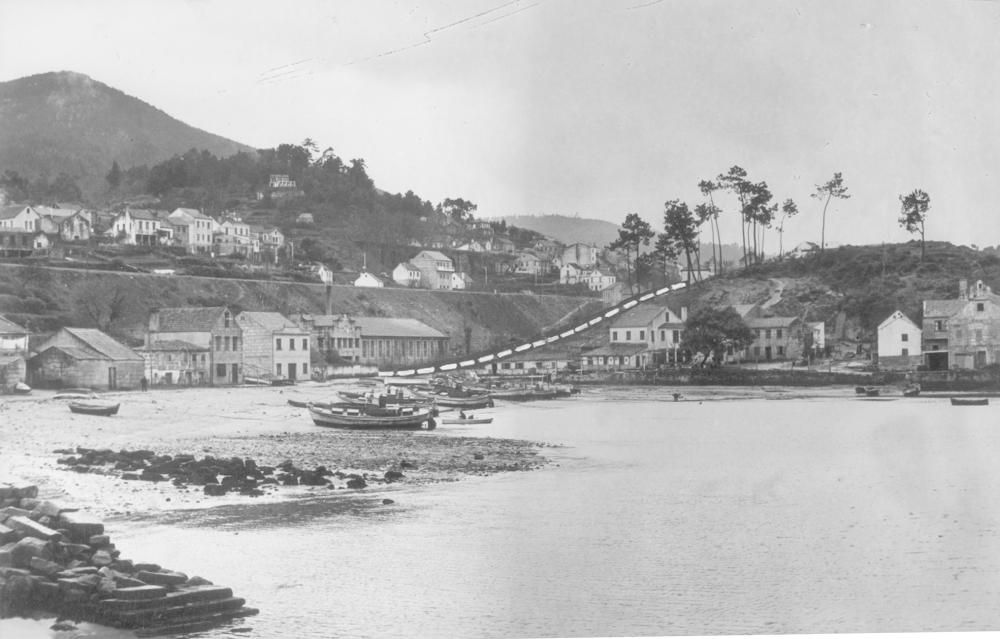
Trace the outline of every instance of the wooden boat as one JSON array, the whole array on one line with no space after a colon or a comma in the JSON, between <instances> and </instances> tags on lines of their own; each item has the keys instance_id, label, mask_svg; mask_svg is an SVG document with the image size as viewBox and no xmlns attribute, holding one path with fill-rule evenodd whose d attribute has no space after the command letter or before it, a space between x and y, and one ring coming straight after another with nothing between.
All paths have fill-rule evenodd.
<instances>
[{"instance_id":1,"label":"wooden boat","mask_svg":"<svg viewBox=\"0 0 1000 639\"><path fill-rule=\"evenodd\" d=\"M99 396L93 391L86 388L67 388L61 390L54 395L53 399L61 399L82 400L95 399Z\"/></svg>"},{"instance_id":2,"label":"wooden boat","mask_svg":"<svg viewBox=\"0 0 1000 639\"><path fill-rule=\"evenodd\" d=\"M15 394L19 394L23 395L30 394L32 390L30 386L22 382L19 382L14 385L13 392Z\"/></svg>"},{"instance_id":3,"label":"wooden boat","mask_svg":"<svg viewBox=\"0 0 1000 639\"><path fill-rule=\"evenodd\" d=\"M433 403L433 400L421 397L409 397L396 393L392 393L379 395L345 391L337 391L336 393L343 403L363 405L370 404L392 406L421 405L429 405ZM382 397L386 398L384 402L380 401Z\"/></svg>"},{"instance_id":4,"label":"wooden boat","mask_svg":"<svg viewBox=\"0 0 1000 639\"><path fill-rule=\"evenodd\" d=\"M431 409L427 407L400 407L392 410L375 407L341 403L336 403L324 408L312 403L307 406L311 417L316 425L325 427L355 429L413 429L432 430L437 426L431 414Z\"/></svg>"},{"instance_id":5,"label":"wooden boat","mask_svg":"<svg viewBox=\"0 0 1000 639\"><path fill-rule=\"evenodd\" d=\"M547 399L551 399L557 397L557 390L550 388L534 388L523 387L519 388L492 390L491 396L501 400L512 401L527 401Z\"/></svg>"},{"instance_id":6,"label":"wooden boat","mask_svg":"<svg viewBox=\"0 0 1000 639\"><path fill-rule=\"evenodd\" d=\"M950 400L952 406L985 406L989 404L989 398L965 398L951 397Z\"/></svg>"},{"instance_id":7,"label":"wooden boat","mask_svg":"<svg viewBox=\"0 0 1000 639\"><path fill-rule=\"evenodd\" d=\"M323 408L328 408L334 404L331 402L310 402L306 400L288 399L287 401L288 405L299 408L307 408L311 404Z\"/></svg>"},{"instance_id":8,"label":"wooden boat","mask_svg":"<svg viewBox=\"0 0 1000 639\"><path fill-rule=\"evenodd\" d=\"M905 397L915 397L919 396L921 389L919 385L914 385L903 388L902 395Z\"/></svg>"},{"instance_id":9,"label":"wooden boat","mask_svg":"<svg viewBox=\"0 0 1000 639\"><path fill-rule=\"evenodd\" d=\"M433 400L438 406L452 408L471 409L493 407L492 392L472 393L450 389L439 388L431 391L413 391L417 396L426 400Z\"/></svg>"},{"instance_id":10,"label":"wooden boat","mask_svg":"<svg viewBox=\"0 0 1000 639\"><path fill-rule=\"evenodd\" d=\"M73 413L100 416L109 416L117 414L120 404L115 402L107 401L73 401L68 404L69 408Z\"/></svg>"},{"instance_id":11,"label":"wooden boat","mask_svg":"<svg viewBox=\"0 0 1000 639\"><path fill-rule=\"evenodd\" d=\"M448 425L484 424L488 424L492 423L493 419L492 417L464 417L466 418L458 417L451 418L443 418L441 423Z\"/></svg>"}]
</instances>

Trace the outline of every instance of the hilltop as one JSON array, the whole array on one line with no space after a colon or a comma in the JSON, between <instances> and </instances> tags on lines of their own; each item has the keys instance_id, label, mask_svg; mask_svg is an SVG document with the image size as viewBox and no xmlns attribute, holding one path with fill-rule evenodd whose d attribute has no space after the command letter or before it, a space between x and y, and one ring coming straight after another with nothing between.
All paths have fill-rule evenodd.
<instances>
[{"instance_id":1,"label":"hilltop","mask_svg":"<svg viewBox=\"0 0 1000 639\"><path fill-rule=\"evenodd\" d=\"M40 175L54 176L64 172L77 181L86 193L100 188L114 160L123 168L145 164L151 165L193 148L203 149L220 156L228 156L240 152L254 153L251 147L193 127L138 99L82 74L65 71L30 76L0 83L0 171L14 171L33 179Z\"/></svg>"}]
</instances>

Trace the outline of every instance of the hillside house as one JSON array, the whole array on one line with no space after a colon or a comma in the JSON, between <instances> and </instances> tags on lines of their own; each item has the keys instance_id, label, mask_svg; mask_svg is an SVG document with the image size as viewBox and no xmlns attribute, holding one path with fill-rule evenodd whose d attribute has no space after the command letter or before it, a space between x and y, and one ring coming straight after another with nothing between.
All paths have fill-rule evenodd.
<instances>
[{"instance_id":1,"label":"hillside house","mask_svg":"<svg viewBox=\"0 0 1000 639\"><path fill-rule=\"evenodd\" d=\"M0 231L31 232L41 231L40 215L32 206L19 205L8 205L0 207Z\"/></svg>"},{"instance_id":2,"label":"hillside house","mask_svg":"<svg viewBox=\"0 0 1000 639\"><path fill-rule=\"evenodd\" d=\"M190 253L195 254L204 254L210 252L213 246L213 230L214 220L196 209L186 208L177 208L166 217L175 230L175 241Z\"/></svg>"},{"instance_id":3,"label":"hillside house","mask_svg":"<svg viewBox=\"0 0 1000 639\"><path fill-rule=\"evenodd\" d=\"M551 267L551 262L531 252L523 252L518 255L514 265L514 272L520 274L525 274L538 276L547 274Z\"/></svg>"},{"instance_id":4,"label":"hillside house","mask_svg":"<svg viewBox=\"0 0 1000 639\"><path fill-rule=\"evenodd\" d=\"M79 328L64 328L37 347L37 354L28 361L28 375L31 385L41 387L83 387L108 390L138 388L145 372L145 362L139 354L97 329Z\"/></svg>"},{"instance_id":5,"label":"hillside house","mask_svg":"<svg viewBox=\"0 0 1000 639\"><path fill-rule=\"evenodd\" d=\"M611 286L616 283L617 278L611 271L595 268L586 272L582 279L591 291L601 291Z\"/></svg>"},{"instance_id":6,"label":"hillside house","mask_svg":"<svg viewBox=\"0 0 1000 639\"><path fill-rule=\"evenodd\" d=\"M0 353L0 392L7 393L13 392L18 384L26 381L27 377L27 353L17 352L19 353Z\"/></svg>"},{"instance_id":7,"label":"hillside house","mask_svg":"<svg viewBox=\"0 0 1000 639\"><path fill-rule=\"evenodd\" d=\"M477 240L471 240L471 241L455 246L456 250L477 253L485 253L488 249L484 243Z\"/></svg>"},{"instance_id":8,"label":"hillside house","mask_svg":"<svg viewBox=\"0 0 1000 639\"><path fill-rule=\"evenodd\" d=\"M564 247L558 242L547 238L543 238L535 242L532 247L536 255L550 261L557 257L561 258Z\"/></svg>"},{"instance_id":9,"label":"hillside house","mask_svg":"<svg viewBox=\"0 0 1000 639\"><path fill-rule=\"evenodd\" d=\"M243 356L245 375L256 377L286 379L294 381L300 379L310 379L310 333L279 313L244 311L235 318L242 330L244 343Z\"/></svg>"},{"instance_id":10,"label":"hillside house","mask_svg":"<svg viewBox=\"0 0 1000 639\"><path fill-rule=\"evenodd\" d=\"M677 312L668 307L647 304L638 306L616 317L609 327L609 346L642 346L642 350L615 348L606 349L595 355L589 352L588 355L604 357L601 367L614 366L639 367L665 363L672 357L676 359L678 350L681 344L681 332L687 317L686 306ZM607 357L618 358L611 360ZM610 363L619 361L623 363Z\"/></svg>"},{"instance_id":11,"label":"hillside house","mask_svg":"<svg viewBox=\"0 0 1000 639\"><path fill-rule=\"evenodd\" d=\"M452 273L452 279L451 290L467 290L473 286L473 280L467 273L461 272Z\"/></svg>"},{"instance_id":12,"label":"hillside house","mask_svg":"<svg viewBox=\"0 0 1000 639\"><path fill-rule=\"evenodd\" d=\"M443 358L447 353L448 336L416 319L398 318L358 317L354 320L361 330L361 348L360 363L376 365L380 368L395 368L408 367L426 363Z\"/></svg>"},{"instance_id":13,"label":"hillside house","mask_svg":"<svg viewBox=\"0 0 1000 639\"><path fill-rule=\"evenodd\" d=\"M40 216L40 230L51 236L56 236L65 241L86 241L90 239L92 232L92 228L89 214L79 209L73 209L49 207L35 207Z\"/></svg>"},{"instance_id":14,"label":"hillside house","mask_svg":"<svg viewBox=\"0 0 1000 639\"><path fill-rule=\"evenodd\" d=\"M392 273L392 277L393 281L402 286L410 288L420 287L422 274L418 267L409 262L403 262L396 266Z\"/></svg>"},{"instance_id":15,"label":"hillside house","mask_svg":"<svg viewBox=\"0 0 1000 639\"><path fill-rule=\"evenodd\" d=\"M901 311L896 310L877 327L877 350L879 366L885 368L914 368L922 361L921 346L921 329Z\"/></svg>"},{"instance_id":16,"label":"hillside house","mask_svg":"<svg viewBox=\"0 0 1000 639\"><path fill-rule=\"evenodd\" d=\"M583 267L590 267L596 265L600 256L600 251L594 244L574 243L564 248L562 252L561 259L562 264L574 263Z\"/></svg>"},{"instance_id":17,"label":"hillside house","mask_svg":"<svg viewBox=\"0 0 1000 639\"><path fill-rule=\"evenodd\" d=\"M755 338L751 345L739 354L739 360L765 361L780 360L797 360L803 356L803 323L798 317L765 317L749 316L744 318L746 324L754 334Z\"/></svg>"},{"instance_id":18,"label":"hillside house","mask_svg":"<svg viewBox=\"0 0 1000 639\"><path fill-rule=\"evenodd\" d=\"M135 349L145 360L146 377L151 385L178 385L191 386L207 384L211 377L210 354L209 348L181 340L161 340Z\"/></svg>"},{"instance_id":19,"label":"hillside house","mask_svg":"<svg viewBox=\"0 0 1000 639\"><path fill-rule=\"evenodd\" d=\"M603 371L642 368L648 363L649 355L647 347L641 344L632 344L613 343L588 351L580 355L580 370L585 371Z\"/></svg>"},{"instance_id":20,"label":"hillside house","mask_svg":"<svg viewBox=\"0 0 1000 639\"><path fill-rule=\"evenodd\" d=\"M420 271L421 275L420 281L423 287L433 289L443 289L448 290L452 288L453 281L452 276L455 271L453 261L441 252L430 250L424 250L408 261Z\"/></svg>"},{"instance_id":21,"label":"hillside house","mask_svg":"<svg viewBox=\"0 0 1000 639\"><path fill-rule=\"evenodd\" d=\"M49 248L51 243L48 237L40 231L4 230L0 230L0 257L28 257L37 251Z\"/></svg>"},{"instance_id":22,"label":"hillside house","mask_svg":"<svg viewBox=\"0 0 1000 639\"><path fill-rule=\"evenodd\" d=\"M587 271L581 266L575 263L571 262L569 263L564 263L560 268L560 283L562 284L569 285L576 284L584 280Z\"/></svg>"},{"instance_id":23,"label":"hillside house","mask_svg":"<svg viewBox=\"0 0 1000 639\"><path fill-rule=\"evenodd\" d=\"M115 216L108 234L122 244L142 246L158 246L171 244L174 236L173 226L169 223L167 213L144 209L127 209Z\"/></svg>"},{"instance_id":24,"label":"hillside house","mask_svg":"<svg viewBox=\"0 0 1000 639\"><path fill-rule=\"evenodd\" d=\"M152 311L149 317L145 345L147 349L160 342L176 340L189 343L206 350L198 352L201 356L207 353L207 361L199 360L199 365L207 371L206 382L213 385L240 384L243 380L243 347L242 332L233 312L227 306L213 307L183 307L165 308Z\"/></svg>"},{"instance_id":25,"label":"hillside house","mask_svg":"<svg viewBox=\"0 0 1000 639\"><path fill-rule=\"evenodd\" d=\"M1000 298L981 280L970 286L965 279L959 281L959 298L954 300L925 300L923 304L924 312L922 334L924 363L932 370L952 368L975 369L994 364L1000 363Z\"/></svg>"},{"instance_id":26,"label":"hillside house","mask_svg":"<svg viewBox=\"0 0 1000 639\"><path fill-rule=\"evenodd\" d=\"M500 236L496 236L490 240L490 252L507 253L513 253L516 251L516 247L513 241L506 237Z\"/></svg>"},{"instance_id":27,"label":"hillside house","mask_svg":"<svg viewBox=\"0 0 1000 639\"><path fill-rule=\"evenodd\" d=\"M273 189L296 189L297 185L295 180L291 179L289 175L279 174L273 174L269 176L268 188Z\"/></svg>"},{"instance_id":28,"label":"hillside house","mask_svg":"<svg viewBox=\"0 0 1000 639\"><path fill-rule=\"evenodd\" d=\"M6 354L17 353L28 353L29 332L24 328L0 315L0 353Z\"/></svg>"},{"instance_id":29,"label":"hillside house","mask_svg":"<svg viewBox=\"0 0 1000 639\"><path fill-rule=\"evenodd\" d=\"M362 271L354 281L353 285L356 287L373 288L381 288L385 286L385 283L381 277L366 271Z\"/></svg>"},{"instance_id":30,"label":"hillside house","mask_svg":"<svg viewBox=\"0 0 1000 639\"><path fill-rule=\"evenodd\" d=\"M320 355L322 360L327 363L340 362L353 364L360 362L361 354L361 327L353 318L346 314L336 315L332 314L320 315L304 314L300 313L294 319L295 323L311 335L316 350Z\"/></svg>"}]
</instances>

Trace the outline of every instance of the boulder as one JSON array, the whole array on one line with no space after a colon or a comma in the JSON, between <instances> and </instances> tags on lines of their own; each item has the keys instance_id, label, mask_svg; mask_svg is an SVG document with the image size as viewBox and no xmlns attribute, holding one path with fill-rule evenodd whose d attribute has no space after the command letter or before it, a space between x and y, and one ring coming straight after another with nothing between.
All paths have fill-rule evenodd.
<instances>
[{"instance_id":1,"label":"boulder","mask_svg":"<svg viewBox=\"0 0 1000 639\"><path fill-rule=\"evenodd\" d=\"M104 534L104 525L91 515L77 512L62 512L59 518L59 527L69 531L69 536L73 541L80 542L84 542L94 535Z\"/></svg>"},{"instance_id":2,"label":"boulder","mask_svg":"<svg viewBox=\"0 0 1000 639\"><path fill-rule=\"evenodd\" d=\"M63 567L59 564L36 556L30 558L29 565L32 571L45 576L51 576L62 571Z\"/></svg>"},{"instance_id":3,"label":"boulder","mask_svg":"<svg viewBox=\"0 0 1000 639\"><path fill-rule=\"evenodd\" d=\"M92 535L88 540L89 546L94 547L101 547L110 544L110 536L106 534L100 534L98 535Z\"/></svg>"},{"instance_id":4,"label":"boulder","mask_svg":"<svg viewBox=\"0 0 1000 639\"><path fill-rule=\"evenodd\" d=\"M57 541L61 539L62 535L54 529L50 528L23 516L15 516L7 519L6 525L16 531L18 531L27 536L45 540L53 540Z\"/></svg>"},{"instance_id":5,"label":"boulder","mask_svg":"<svg viewBox=\"0 0 1000 639\"><path fill-rule=\"evenodd\" d=\"M120 600L144 600L161 598L165 596L166 590L164 587L155 585L145 585L140 586L121 588L117 588L114 593L114 597Z\"/></svg>"},{"instance_id":6,"label":"boulder","mask_svg":"<svg viewBox=\"0 0 1000 639\"><path fill-rule=\"evenodd\" d=\"M228 492L228 488L226 486L218 484L206 484L203 488L204 494L208 496L220 496L224 495Z\"/></svg>"},{"instance_id":7,"label":"boulder","mask_svg":"<svg viewBox=\"0 0 1000 639\"><path fill-rule=\"evenodd\" d=\"M355 477L347 481L347 488L352 489L362 489L367 487L365 480L359 477Z\"/></svg>"},{"instance_id":8,"label":"boulder","mask_svg":"<svg viewBox=\"0 0 1000 639\"><path fill-rule=\"evenodd\" d=\"M104 550L97 550L90 559L93 565L102 567L105 566L110 566L114 560L110 551Z\"/></svg>"},{"instance_id":9,"label":"boulder","mask_svg":"<svg viewBox=\"0 0 1000 639\"><path fill-rule=\"evenodd\" d=\"M394 470L390 470L385 472L384 479L390 482L396 481L400 480L404 478L404 474L402 472Z\"/></svg>"},{"instance_id":10,"label":"boulder","mask_svg":"<svg viewBox=\"0 0 1000 639\"><path fill-rule=\"evenodd\" d=\"M184 584L188 579L187 575L178 572L170 571L155 572L147 571L139 571L134 577L147 584L163 586L174 586Z\"/></svg>"},{"instance_id":11,"label":"boulder","mask_svg":"<svg viewBox=\"0 0 1000 639\"><path fill-rule=\"evenodd\" d=\"M17 541L20 537L19 533L6 525L0 524L0 545L6 544L12 542Z\"/></svg>"}]
</instances>

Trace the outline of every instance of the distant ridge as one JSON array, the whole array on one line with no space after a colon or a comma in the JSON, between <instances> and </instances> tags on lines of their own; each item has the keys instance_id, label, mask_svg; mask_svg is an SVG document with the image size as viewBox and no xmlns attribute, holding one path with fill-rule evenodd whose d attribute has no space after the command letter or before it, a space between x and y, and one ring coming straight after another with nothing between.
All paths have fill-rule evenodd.
<instances>
[{"instance_id":1,"label":"distant ridge","mask_svg":"<svg viewBox=\"0 0 1000 639\"><path fill-rule=\"evenodd\" d=\"M535 231L566 244L581 243L593 244L603 247L618 237L618 225L606 221L560 215L542 215L540 216L509 216L502 218L510 225Z\"/></svg>"},{"instance_id":2,"label":"distant ridge","mask_svg":"<svg viewBox=\"0 0 1000 639\"><path fill-rule=\"evenodd\" d=\"M123 169L142 164L152 165L193 148L206 150L218 156L229 156L241 151L256 152L251 147L190 126L138 99L80 73L61 71L30 76L0 83L0 171L12 170L30 178L45 174L52 176L65 172L77 179L84 189L98 187L115 159Z\"/></svg>"}]
</instances>

